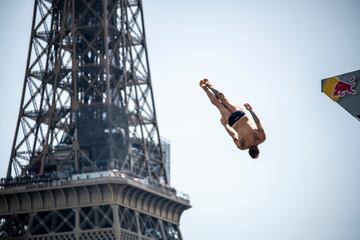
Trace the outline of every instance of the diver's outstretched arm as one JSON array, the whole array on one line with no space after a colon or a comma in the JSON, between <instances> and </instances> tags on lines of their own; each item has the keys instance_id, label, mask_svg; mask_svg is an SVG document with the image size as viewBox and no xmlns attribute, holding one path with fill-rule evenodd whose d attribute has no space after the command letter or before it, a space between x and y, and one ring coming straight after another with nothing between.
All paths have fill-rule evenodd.
<instances>
[{"instance_id":1,"label":"diver's outstretched arm","mask_svg":"<svg viewBox=\"0 0 360 240\"><path fill-rule=\"evenodd\" d=\"M244 105L247 110L249 111L252 116L257 127L259 131L263 136L264 140L266 139L266 135L263 127L261 123L259 118L257 116L253 110L251 105L249 103L245 103Z\"/></svg>"}]
</instances>

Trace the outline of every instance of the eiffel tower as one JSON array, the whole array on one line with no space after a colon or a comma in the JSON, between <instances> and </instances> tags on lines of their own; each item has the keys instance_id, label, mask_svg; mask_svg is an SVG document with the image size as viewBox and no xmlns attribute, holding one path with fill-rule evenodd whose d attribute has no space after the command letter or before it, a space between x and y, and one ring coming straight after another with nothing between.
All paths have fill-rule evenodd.
<instances>
[{"instance_id":1,"label":"eiffel tower","mask_svg":"<svg viewBox=\"0 0 360 240\"><path fill-rule=\"evenodd\" d=\"M142 0L34 0L32 28L19 113L6 177L2 178L0 184L0 239L69 240L115 239L120 240L182 240L179 225L181 214L190 207L188 196L171 187L169 179L169 145L161 140L156 118L144 27Z\"/></svg>"}]
</instances>

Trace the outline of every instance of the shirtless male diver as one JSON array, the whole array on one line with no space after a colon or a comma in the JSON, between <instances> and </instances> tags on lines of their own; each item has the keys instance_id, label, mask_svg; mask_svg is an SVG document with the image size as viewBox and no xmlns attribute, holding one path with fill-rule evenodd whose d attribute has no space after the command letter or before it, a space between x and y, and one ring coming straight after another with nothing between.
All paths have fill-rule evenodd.
<instances>
[{"instance_id":1,"label":"shirtless male diver","mask_svg":"<svg viewBox=\"0 0 360 240\"><path fill-rule=\"evenodd\" d=\"M258 145L265 141L266 137L264 130L261 124L259 119L253 111L251 106L249 103L245 103L244 106L250 113L254 121L250 120L241 107L232 103L220 92L213 87L207 79L202 79L199 84L203 89L206 93L210 100L212 104L216 106L221 113L221 117L220 121L225 128L228 133L232 138L237 147L242 150L248 149L249 155L254 159L258 158L259 152Z\"/></svg>"}]
</instances>

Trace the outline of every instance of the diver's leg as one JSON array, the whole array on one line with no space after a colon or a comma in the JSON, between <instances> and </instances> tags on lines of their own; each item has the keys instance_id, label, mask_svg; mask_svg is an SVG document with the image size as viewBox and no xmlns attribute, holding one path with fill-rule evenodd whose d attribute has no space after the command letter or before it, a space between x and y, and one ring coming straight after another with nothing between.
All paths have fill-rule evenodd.
<instances>
[{"instance_id":1,"label":"diver's leg","mask_svg":"<svg viewBox=\"0 0 360 240\"><path fill-rule=\"evenodd\" d=\"M229 117L231 113L215 95L206 85L206 82L208 81L204 81L205 79L200 81L200 85L203 89L207 95L209 99L214 106L216 106L220 113L222 117L223 118L227 120Z\"/></svg>"},{"instance_id":2,"label":"diver's leg","mask_svg":"<svg viewBox=\"0 0 360 240\"><path fill-rule=\"evenodd\" d=\"M232 113L239 110L243 111L243 109L238 105L234 104L225 97L223 93L215 89L209 81L207 81L206 84L207 86L221 102L228 110Z\"/></svg>"}]
</instances>

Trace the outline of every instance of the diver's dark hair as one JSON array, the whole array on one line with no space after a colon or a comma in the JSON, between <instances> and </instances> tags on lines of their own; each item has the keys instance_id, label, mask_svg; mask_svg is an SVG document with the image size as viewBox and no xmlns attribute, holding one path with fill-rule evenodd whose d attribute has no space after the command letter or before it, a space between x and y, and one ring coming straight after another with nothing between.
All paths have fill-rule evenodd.
<instances>
[{"instance_id":1,"label":"diver's dark hair","mask_svg":"<svg viewBox=\"0 0 360 240\"><path fill-rule=\"evenodd\" d=\"M254 145L250 147L249 150L249 154L253 159L257 158L259 154L259 150L257 146L255 145Z\"/></svg>"}]
</instances>

